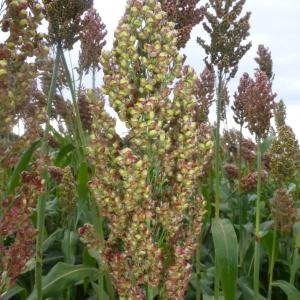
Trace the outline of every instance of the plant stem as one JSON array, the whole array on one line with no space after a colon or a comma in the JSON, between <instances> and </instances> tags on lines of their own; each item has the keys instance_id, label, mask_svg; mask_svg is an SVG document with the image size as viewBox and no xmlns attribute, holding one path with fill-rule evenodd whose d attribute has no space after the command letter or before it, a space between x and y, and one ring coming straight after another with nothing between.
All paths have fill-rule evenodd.
<instances>
[{"instance_id":1,"label":"plant stem","mask_svg":"<svg viewBox=\"0 0 300 300\"><path fill-rule=\"evenodd\" d=\"M259 285L260 263L260 250L259 252L260 244L260 239L259 235L260 227L260 211L261 189L261 172L262 168L261 155L261 149L260 138L257 138L257 192L256 211L255 232L255 242L254 263L254 300L258 300L259 294Z\"/></svg>"},{"instance_id":2,"label":"plant stem","mask_svg":"<svg viewBox=\"0 0 300 300\"><path fill-rule=\"evenodd\" d=\"M239 262L240 266L240 270L242 270L243 264L243 250L242 252L243 246L243 241L244 241L243 237L243 233L244 213L244 205L242 197L241 187L242 169L242 140L243 134L242 132L243 128L243 124L240 124L239 139L239 143L238 164L238 185L239 205L239 248L240 258Z\"/></svg>"},{"instance_id":3,"label":"plant stem","mask_svg":"<svg viewBox=\"0 0 300 300\"><path fill-rule=\"evenodd\" d=\"M70 89L73 106L74 106L76 123L78 132L83 155L85 154L86 146L84 131L83 129L78 106L76 99L76 94L71 76L65 57L63 51L62 52L61 56L64 67L69 88Z\"/></svg>"},{"instance_id":4,"label":"plant stem","mask_svg":"<svg viewBox=\"0 0 300 300\"><path fill-rule=\"evenodd\" d=\"M269 273L270 271L269 277L269 281L268 296L268 300L271 300L272 298L272 289L273 277L273 273L275 261L275 246L276 244L277 232L275 228L273 234L272 250L270 266L270 268Z\"/></svg>"},{"instance_id":5,"label":"plant stem","mask_svg":"<svg viewBox=\"0 0 300 300\"><path fill-rule=\"evenodd\" d=\"M96 70L95 66L93 66L92 71L92 87L95 92L96 84Z\"/></svg>"},{"instance_id":6,"label":"plant stem","mask_svg":"<svg viewBox=\"0 0 300 300\"><path fill-rule=\"evenodd\" d=\"M201 296L200 281L200 275L201 277L200 268L200 250L200 242L198 242L198 246L196 254L196 300L201 300Z\"/></svg>"},{"instance_id":7,"label":"plant stem","mask_svg":"<svg viewBox=\"0 0 300 300\"><path fill-rule=\"evenodd\" d=\"M153 288L152 287L148 285L147 288L147 300L153 300Z\"/></svg>"},{"instance_id":8,"label":"plant stem","mask_svg":"<svg viewBox=\"0 0 300 300\"><path fill-rule=\"evenodd\" d=\"M100 258L99 257L98 268L98 300L102 300L105 299L104 296L104 272L102 264L100 260Z\"/></svg>"},{"instance_id":9,"label":"plant stem","mask_svg":"<svg viewBox=\"0 0 300 300\"><path fill-rule=\"evenodd\" d=\"M215 154L215 215L216 219L219 219L220 209L220 178L221 180L220 171L220 136L221 114L221 104L222 98L221 100L222 79L222 72L223 71L219 70L218 75L218 80L217 97L216 108L217 122L216 133Z\"/></svg>"},{"instance_id":10,"label":"plant stem","mask_svg":"<svg viewBox=\"0 0 300 300\"><path fill-rule=\"evenodd\" d=\"M221 104L222 98L221 100L222 78L222 72L220 69L218 72L218 78L217 97L216 108L217 122L216 131L215 154L215 217L218 221L219 218L220 212L220 178L221 180L220 171L220 136L221 114ZM219 279L218 272L216 264L215 265L215 271L214 294L214 299L217 300L219 299Z\"/></svg>"},{"instance_id":11,"label":"plant stem","mask_svg":"<svg viewBox=\"0 0 300 300\"><path fill-rule=\"evenodd\" d=\"M36 255L35 276L36 290L37 300L43 300L42 291L42 279L43 257L43 248L44 232L45 214L46 202L48 198L49 194L49 176L47 166L44 171L45 187L45 191L38 200L37 207L37 228L38 232L36 242ZM61 53L61 49L58 45L56 52L56 56L54 64L49 93L47 99L47 116L48 114L42 146L43 155L47 156L49 151L48 136L49 138L50 123L52 104L53 97L56 89L56 85L58 74L59 64Z\"/></svg>"},{"instance_id":12,"label":"plant stem","mask_svg":"<svg viewBox=\"0 0 300 300\"><path fill-rule=\"evenodd\" d=\"M299 245L296 244L293 252L293 258L291 270L290 279L290 283L294 285L295 283L295 279L298 268L298 264L299 250Z\"/></svg>"},{"instance_id":13,"label":"plant stem","mask_svg":"<svg viewBox=\"0 0 300 300\"><path fill-rule=\"evenodd\" d=\"M97 213L98 209L96 204L94 200L92 200L92 208L95 213L96 211L94 218L94 224L96 225L96 229L97 235L101 243L101 245L104 245L104 237L102 225L102 219ZM98 299L100 300L104 299L104 267L101 260L101 257L99 257L98 266Z\"/></svg>"}]
</instances>

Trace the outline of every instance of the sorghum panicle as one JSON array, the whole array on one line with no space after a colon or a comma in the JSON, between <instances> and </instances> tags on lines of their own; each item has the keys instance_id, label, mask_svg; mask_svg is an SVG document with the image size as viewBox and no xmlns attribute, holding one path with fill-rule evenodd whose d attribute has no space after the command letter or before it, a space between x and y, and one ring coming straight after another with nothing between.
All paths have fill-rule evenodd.
<instances>
[{"instance_id":1,"label":"sorghum panicle","mask_svg":"<svg viewBox=\"0 0 300 300\"><path fill-rule=\"evenodd\" d=\"M223 120L223 122L226 118L226 111L228 104L229 106L230 101L230 97L227 85L225 81L223 79L221 86L221 120Z\"/></svg>"},{"instance_id":2,"label":"sorghum panicle","mask_svg":"<svg viewBox=\"0 0 300 300\"><path fill-rule=\"evenodd\" d=\"M283 236L290 235L294 224L297 220L297 209L294 202L293 198L288 192L285 188L279 188L275 193L272 202L272 216L274 221L274 225L275 229L279 230Z\"/></svg>"},{"instance_id":3,"label":"sorghum panicle","mask_svg":"<svg viewBox=\"0 0 300 300\"><path fill-rule=\"evenodd\" d=\"M234 164L226 164L224 167L224 169L230 179L237 179L239 175L239 171L236 165Z\"/></svg>"},{"instance_id":4,"label":"sorghum panicle","mask_svg":"<svg viewBox=\"0 0 300 300\"><path fill-rule=\"evenodd\" d=\"M234 115L233 117L236 123L242 126L244 124L245 120L245 110L247 98L247 89L251 83L252 81L248 73L244 73L240 81L237 92L234 95L234 102L232 108Z\"/></svg>"},{"instance_id":5,"label":"sorghum panicle","mask_svg":"<svg viewBox=\"0 0 300 300\"><path fill-rule=\"evenodd\" d=\"M64 170L64 173L61 179L59 196L59 202L63 215L68 215L69 217L73 215L75 210L76 210L76 202L77 198L76 193L76 189L75 180L70 167L66 167Z\"/></svg>"},{"instance_id":6,"label":"sorghum panicle","mask_svg":"<svg viewBox=\"0 0 300 300\"><path fill-rule=\"evenodd\" d=\"M81 47L79 59L79 66L81 70L87 73L91 68L96 70L100 70L100 65L99 60L102 50L106 43L106 41L104 40L107 33L105 24L102 21L100 16L97 12L95 8L90 8L86 13L82 22L83 29L80 33L80 37Z\"/></svg>"},{"instance_id":7,"label":"sorghum panicle","mask_svg":"<svg viewBox=\"0 0 300 300\"><path fill-rule=\"evenodd\" d=\"M86 93L84 90L80 90L79 92L78 99L78 107L81 120L83 128L84 129L90 132L92 124L92 119L91 108L88 101Z\"/></svg>"},{"instance_id":8,"label":"sorghum panicle","mask_svg":"<svg viewBox=\"0 0 300 300\"><path fill-rule=\"evenodd\" d=\"M244 192L252 192L256 189L257 185L258 172L252 172L247 175L241 178L241 190ZM261 179L263 183L267 178L267 173L264 169L261 174Z\"/></svg>"},{"instance_id":9,"label":"sorghum panicle","mask_svg":"<svg viewBox=\"0 0 300 300\"><path fill-rule=\"evenodd\" d=\"M277 182L281 186L282 184L290 182L294 178L298 165L299 165L298 158L299 149L298 142L292 129L289 126L285 125L278 128L278 135L274 140L271 147L270 152L271 159L270 166L270 171L273 178L275 182Z\"/></svg>"},{"instance_id":10,"label":"sorghum panicle","mask_svg":"<svg viewBox=\"0 0 300 300\"><path fill-rule=\"evenodd\" d=\"M169 21L175 23L175 28L178 32L177 41L177 45L178 49L185 47L190 38L191 32L194 26L198 25L204 18L204 14L207 9L207 5L205 6L199 7L200 0L183 0L179 1L169 0L159 0L162 5L162 9L167 13L167 17Z\"/></svg>"},{"instance_id":11,"label":"sorghum panicle","mask_svg":"<svg viewBox=\"0 0 300 300\"><path fill-rule=\"evenodd\" d=\"M184 283L175 275L184 268L189 269L189 264L196 246L196 238L200 231L203 216L205 212L203 198L196 193L196 185L204 169L212 154L212 141L206 124L195 122L197 110L196 83L198 79L193 69L187 66L183 68L183 58L177 51L177 34L172 23L168 22L159 2L152 0L130 0L127 5L126 12L115 33L115 41L111 52L103 51L101 57L104 74L104 82L103 93L107 95L110 103L121 119L126 122L129 132L126 138L122 140L115 132L115 121L104 110L104 100L96 101L91 93L86 95L90 102L93 122L88 150L88 157L96 168L90 183L91 192L96 201L103 216L107 217L110 233L103 247L105 261L121 299L144 299L143 287L160 285L171 280L173 284L172 292L167 284L164 289L171 299L179 299L187 283L189 272L182 273L185 279ZM163 273L161 268L170 256L175 257L175 251L182 248L190 249L180 261L171 260ZM157 236L163 228L164 234L161 242L165 245L171 245L170 253L166 254L163 247L158 243ZM185 219L188 214L190 222L186 224Z\"/></svg>"},{"instance_id":12,"label":"sorghum panicle","mask_svg":"<svg viewBox=\"0 0 300 300\"><path fill-rule=\"evenodd\" d=\"M245 1L246 0L209 0L211 8L204 12L206 20L203 24L204 29L210 36L210 44L200 37L197 38L197 41L204 50L208 56L205 61L208 66L217 66L219 70L227 74L232 78L236 73L238 68L238 64L240 60L251 47L251 43L248 43L242 46L242 42L246 39L249 34L250 25L249 24L250 14L248 11L244 16L240 17Z\"/></svg>"},{"instance_id":13,"label":"sorghum panicle","mask_svg":"<svg viewBox=\"0 0 300 300\"><path fill-rule=\"evenodd\" d=\"M251 81L249 85L246 90L246 100L245 119L248 128L250 132L260 138L265 138L269 132L270 126L270 121L273 115L274 101L276 94L273 94L271 84L266 74L260 70L255 73L255 81Z\"/></svg>"},{"instance_id":14,"label":"sorghum panicle","mask_svg":"<svg viewBox=\"0 0 300 300\"><path fill-rule=\"evenodd\" d=\"M64 48L71 50L75 42L79 40L80 36L79 35L82 29L81 17L85 11L92 7L93 3L93 0L43 0L45 7L47 21L49 22L49 39L52 44L56 44L61 43Z\"/></svg>"},{"instance_id":15,"label":"sorghum panicle","mask_svg":"<svg viewBox=\"0 0 300 300\"><path fill-rule=\"evenodd\" d=\"M22 185L19 189L16 197L9 197L2 202L2 210L4 213L0 225L0 233L1 241L0 248L1 252L0 257L0 295L14 284L17 278L25 269L27 262L32 258L34 251L35 239L37 232L32 223L31 217L35 209L38 197L41 195L44 189L44 185L43 180L39 177L35 171L30 172L22 172Z\"/></svg>"},{"instance_id":16,"label":"sorghum panicle","mask_svg":"<svg viewBox=\"0 0 300 300\"><path fill-rule=\"evenodd\" d=\"M286 125L286 107L283 101L284 100L280 100L279 102L275 104L275 108L274 112L276 128L278 129L279 128Z\"/></svg>"},{"instance_id":17,"label":"sorghum panicle","mask_svg":"<svg viewBox=\"0 0 300 300\"><path fill-rule=\"evenodd\" d=\"M263 45L259 45L258 48L257 55L258 55L255 59L255 60L259 67L258 70L265 72L268 77L270 81L274 78L273 69L273 63L271 55L271 53L269 50L269 48L267 48Z\"/></svg>"},{"instance_id":18,"label":"sorghum panicle","mask_svg":"<svg viewBox=\"0 0 300 300\"><path fill-rule=\"evenodd\" d=\"M197 98L197 103L196 122L200 123L204 123L208 121L209 109L213 102L214 98L214 91L215 79L214 72L211 71L207 68L206 67L202 73L201 73L200 77L196 82L196 90L195 95Z\"/></svg>"},{"instance_id":19,"label":"sorghum panicle","mask_svg":"<svg viewBox=\"0 0 300 300\"><path fill-rule=\"evenodd\" d=\"M36 91L38 72L37 61L47 55L48 50L45 44L44 34L38 31L41 23L44 17L41 6L38 1L18 1L6 0L6 11L1 20L2 26L2 31L7 32L8 36L6 40L0 44L0 101L1 105L0 118L0 124L1 132L10 132L12 126L16 124L20 118L27 118L28 113L33 116L29 108L34 106L36 101ZM41 107L34 107L34 111L35 117L39 118L39 115L44 113Z\"/></svg>"}]
</instances>

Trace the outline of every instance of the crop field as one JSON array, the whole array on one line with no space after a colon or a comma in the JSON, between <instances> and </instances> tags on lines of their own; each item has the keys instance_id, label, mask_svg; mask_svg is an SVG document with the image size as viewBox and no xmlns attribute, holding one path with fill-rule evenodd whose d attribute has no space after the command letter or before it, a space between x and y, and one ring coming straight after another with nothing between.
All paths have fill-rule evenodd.
<instances>
[{"instance_id":1,"label":"crop field","mask_svg":"<svg viewBox=\"0 0 300 300\"><path fill-rule=\"evenodd\" d=\"M271 49L261 41L252 60L255 69L240 71L241 61L253 46L250 33L251 15L246 8L247 0L128 0L122 16L116 26L112 45L108 45L108 31L95 2L89 0L0 0L0 300L239 300L300 300L300 210L300 148L293 129L288 123L286 104L277 95L274 86L276 79ZM196 26L201 29L196 41L205 68L198 74L183 52ZM232 92L232 82L237 82Z\"/></svg>"}]
</instances>

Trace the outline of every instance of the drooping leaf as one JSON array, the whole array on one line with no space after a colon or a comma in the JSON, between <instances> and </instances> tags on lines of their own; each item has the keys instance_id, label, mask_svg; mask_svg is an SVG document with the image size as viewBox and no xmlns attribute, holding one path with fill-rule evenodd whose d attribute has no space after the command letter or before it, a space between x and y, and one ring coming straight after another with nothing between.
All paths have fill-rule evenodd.
<instances>
[{"instance_id":1,"label":"drooping leaf","mask_svg":"<svg viewBox=\"0 0 300 300\"><path fill-rule=\"evenodd\" d=\"M40 140L36 140L31 144L30 148L26 150L23 154L15 167L8 184L7 195L12 194L17 186L19 185L20 176L23 171L27 168L34 153L36 149L40 146L41 142Z\"/></svg>"},{"instance_id":2,"label":"drooping leaf","mask_svg":"<svg viewBox=\"0 0 300 300\"><path fill-rule=\"evenodd\" d=\"M271 261L272 254L273 250L273 235L275 234L274 230L272 231L270 231L262 237L262 244L264 249L268 256L269 261ZM276 239L275 242L275 262L278 255L279 245L278 239Z\"/></svg>"},{"instance_id":3,"label":"drooping leaf","mask_svg":"<svg viewBox=\"0 0 300 300\"><path fill-rule=\"evenodd\" d=\"M88 277L92 279L96 278L98 270L92 267L81 265L72 265L62 262L58 262L42 280L42 288L43 298L45 299L49 297L56 297L60 295L66 288L79 282L83 280ZM28 300L36 300L36 292L34 291L28 298Z\"/></svg>"},{"instance_id":4,"label":"drooping leaf","mask_svg":"<svg viewBox=\"0 0 300 300\"><path fill-rule=\"evenodd\" d=\"M12 299L13 297L17 295L23 291L24 291L24 288L23 288L17 284L12 287L4 294L4 298L2 299L7 300Z\"/></svg>"},{"instance_id":5,"label":"drooping leaf","mask_svg":"<svg viewBox=\"0 0 300 300\"><path fill-rule=\"evenodd\" d=\"M275 138L275 136L270 136L266 138L261 144L261 148L262 154L266 153L270 148Z\"/></svg>"},{"instance_id":6,"label":"drooping leaf","mask_svg":"<svg viewBox=\"0 0 300 300\"><path fill-rule=\"evenodd\" d=\"M60 149L60 150L56 157L55 161L55 165L57 166L61 166L62 162L66 155L75 149L73 145L72 144L68 144L64 146Z\"/></svg>"},{"instance_id":7,"label":"drooping leaf","mask_svg":"<svg viewBox=\"0 0 300 300\"><path fill-rule=\"evenodd\" d=\"M276 281L271 285L281 288L287 296L288 296L289 300L299 300L300 298L300 293L295 286L285 281L281 280L277 281Z\"/></svg>"},{"instance_id":8,"label":"drooping leaf","mask_svg":"<svg viewBox=\"0 0 300 300\"><path fill-rule=\"evenodd\" d=\"M61 240L62 235L63 231L63 229L59 228L55 231L44 240L43 245L43 252L47 251L53 244L56 240Z\"/></svg>"},{"instance_id":9,"label":"drooping leaf","mask_svg":"<svg viewBox=\"0 0 300 300\"><path fill-rule=\"evenodd\" d=\"M236 295L237 281L238 257L238 244L236 234L233 226L228 219L217 220L215 218L212 223L212 232L215 250L216 262L216 272L218 272L221 282L224 296L226 300L235 300Z\"/></svg>"},{"instance_id":10,"label":"drooping leaf","mask_svg":"<svg viewBox=\"0 0 300 300\"><path fill-rule=\"evenodd\" d=\"M244 300L253 300L254 298L254 292L246 278L242 277L238 279L238 285L242 293L243 297ZM264 297L260 295L259 295L259 300L266 300L268 299Z\"/></svg>"},{"instance_id":11,"label":"drooping leaf","mask_svg":"<svg viewBox=\"0 0 300 300\"><path fill-rule=\"evenodd\" d=\"M64 236L62 242L62 250L64 254L65 258L65 262L66 261L73 264L75 263L76 247L79 239L78 234L74 232L67 229L64 232Z\"/></svg>"}]
</instances>

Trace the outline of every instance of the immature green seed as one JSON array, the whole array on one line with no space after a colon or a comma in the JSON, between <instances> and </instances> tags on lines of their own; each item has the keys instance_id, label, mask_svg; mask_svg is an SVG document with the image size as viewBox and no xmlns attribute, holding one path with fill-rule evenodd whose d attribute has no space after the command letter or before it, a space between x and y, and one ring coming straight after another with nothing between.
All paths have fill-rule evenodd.
<instances>
[{"instance_id":1,"label":"immature green seed","mask_svg":"<svg viewBox=\"0 0 300 300\"><path fill-rule=\"evenodd\" d=\"M151 137L155 137L157 133L156 130L150 130L149 133L150 138Z\"/></svg>"},{"instance_id":2,"label":"immature green seed","mask_svg":"<svg viewBox=\"0 0 300 300\"><path fill-rule=\"evenodd\" d=\"M4 69L0 69L0 77L5 76L3 75L7 75L7 71Z\"/></svg>"},{"instance_id":3,"label":"immature green seed","mask_svg":"<svg viewBox=\"0 0 300 300\"><path fill-rule=\"evenodd\" d=\"M24 27L28 26L28 21L25 19L21 19L19 22L20 27L24 28Z\"/></svg>"}]
</instances>

